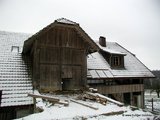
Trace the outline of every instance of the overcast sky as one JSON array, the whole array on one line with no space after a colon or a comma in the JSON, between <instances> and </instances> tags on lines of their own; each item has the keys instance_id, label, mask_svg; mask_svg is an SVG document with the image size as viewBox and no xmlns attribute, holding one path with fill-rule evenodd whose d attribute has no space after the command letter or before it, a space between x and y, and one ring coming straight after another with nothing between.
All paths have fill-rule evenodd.
<instances>
[{"instance_id":1,"label":"overcast sky","mask_svg":"<svg viewBox=\"0 0 160 120\"><path fill-rule=\"evenodd\" d=\"M124 47L133 53L151 70L160 69L160 7L160 0L0 0L0 30L4 31L8 31L30 33L35 33L44 27L51 23L56 19L63 17L79 23L82 28L87 32L92 39L98 40L99 36L101 35L106 37L107 41L117 42Z\"/></svg>"}]
</instances>

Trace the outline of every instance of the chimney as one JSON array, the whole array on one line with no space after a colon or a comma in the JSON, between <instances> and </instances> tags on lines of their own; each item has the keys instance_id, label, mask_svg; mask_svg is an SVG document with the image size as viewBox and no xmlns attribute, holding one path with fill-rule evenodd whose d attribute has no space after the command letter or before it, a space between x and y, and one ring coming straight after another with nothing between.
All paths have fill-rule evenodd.
<instances>
[{"instance_id":1,"label":"chimney","mask_svg":"<svg viewBox=\"0 0 160 120\"><path fill-rule=\"evenodd\" d=\"M99 43L102 47L106 47L106 38L102 36L100 36L99 39Z\"/></svg>"}]
</instances>

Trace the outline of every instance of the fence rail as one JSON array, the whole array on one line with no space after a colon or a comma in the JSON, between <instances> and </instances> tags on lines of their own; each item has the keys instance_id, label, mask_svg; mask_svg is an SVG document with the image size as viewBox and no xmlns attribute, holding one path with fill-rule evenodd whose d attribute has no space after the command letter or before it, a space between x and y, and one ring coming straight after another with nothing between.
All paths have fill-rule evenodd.
<instances>
[{"instance_id":1,"label":"fence rail","mask_svg":"<svg viewBox=\"0 0 160 120\"><path fill-rule=\"evenodd\" d=\"M155 114L160 114L160 98L147 98L146 97L145 102L146 109Z\"/></svg>"}]
</instances>

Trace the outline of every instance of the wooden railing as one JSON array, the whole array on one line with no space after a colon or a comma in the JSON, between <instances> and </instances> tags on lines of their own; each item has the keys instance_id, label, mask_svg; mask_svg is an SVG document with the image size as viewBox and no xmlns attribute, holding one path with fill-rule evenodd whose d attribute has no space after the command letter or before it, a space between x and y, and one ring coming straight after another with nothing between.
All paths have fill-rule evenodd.
<instances>
[{"instance_id":1,"label":"wooden railing","mask_svg":"<svg viewBox=\"0 0 160 120\"><path fill-rule=\"evenodd\" d=\"M107 94L122 93L133 92L137 92L144 91L144 85L142 84L135 84L133 85L117 85L107 86L103 85L97 86L92 86L97 89L98 89L98 92L102 94Z\"/></svg>"}]
</instances>

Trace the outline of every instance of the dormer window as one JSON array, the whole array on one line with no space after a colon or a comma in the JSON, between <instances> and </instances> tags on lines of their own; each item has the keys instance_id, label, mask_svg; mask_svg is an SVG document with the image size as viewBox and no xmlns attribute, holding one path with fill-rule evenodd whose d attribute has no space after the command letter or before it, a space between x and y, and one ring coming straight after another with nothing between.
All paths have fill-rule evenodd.
<instances>
[{"instance_id":1,"label":"dormer window","mask_svg":"<svg viewBox=\"0 0 160 120\"><path fill-rule=\"evenodd\" d=\"M111 68L116 69L124 69L124 56L127 54L120 52L119 52L109 49L104 49L102 50L101 48L100 52L105 59L109 64Z\"/></svg>"},{"instance_id":2,"label":"dormer window","mask_svg":"<svg viewBox=\"0 0 160 120\"><path fill-rule=\"evenodd\" d=\"M105 59L109 64L111 68L116 69L124 69L124 56L127 54L123 53L120 53L119 51L119 53L115 51L111 50L109 50L103 49L105 50L101 50L100 52Z\"/></svg>"}]
</instances>

